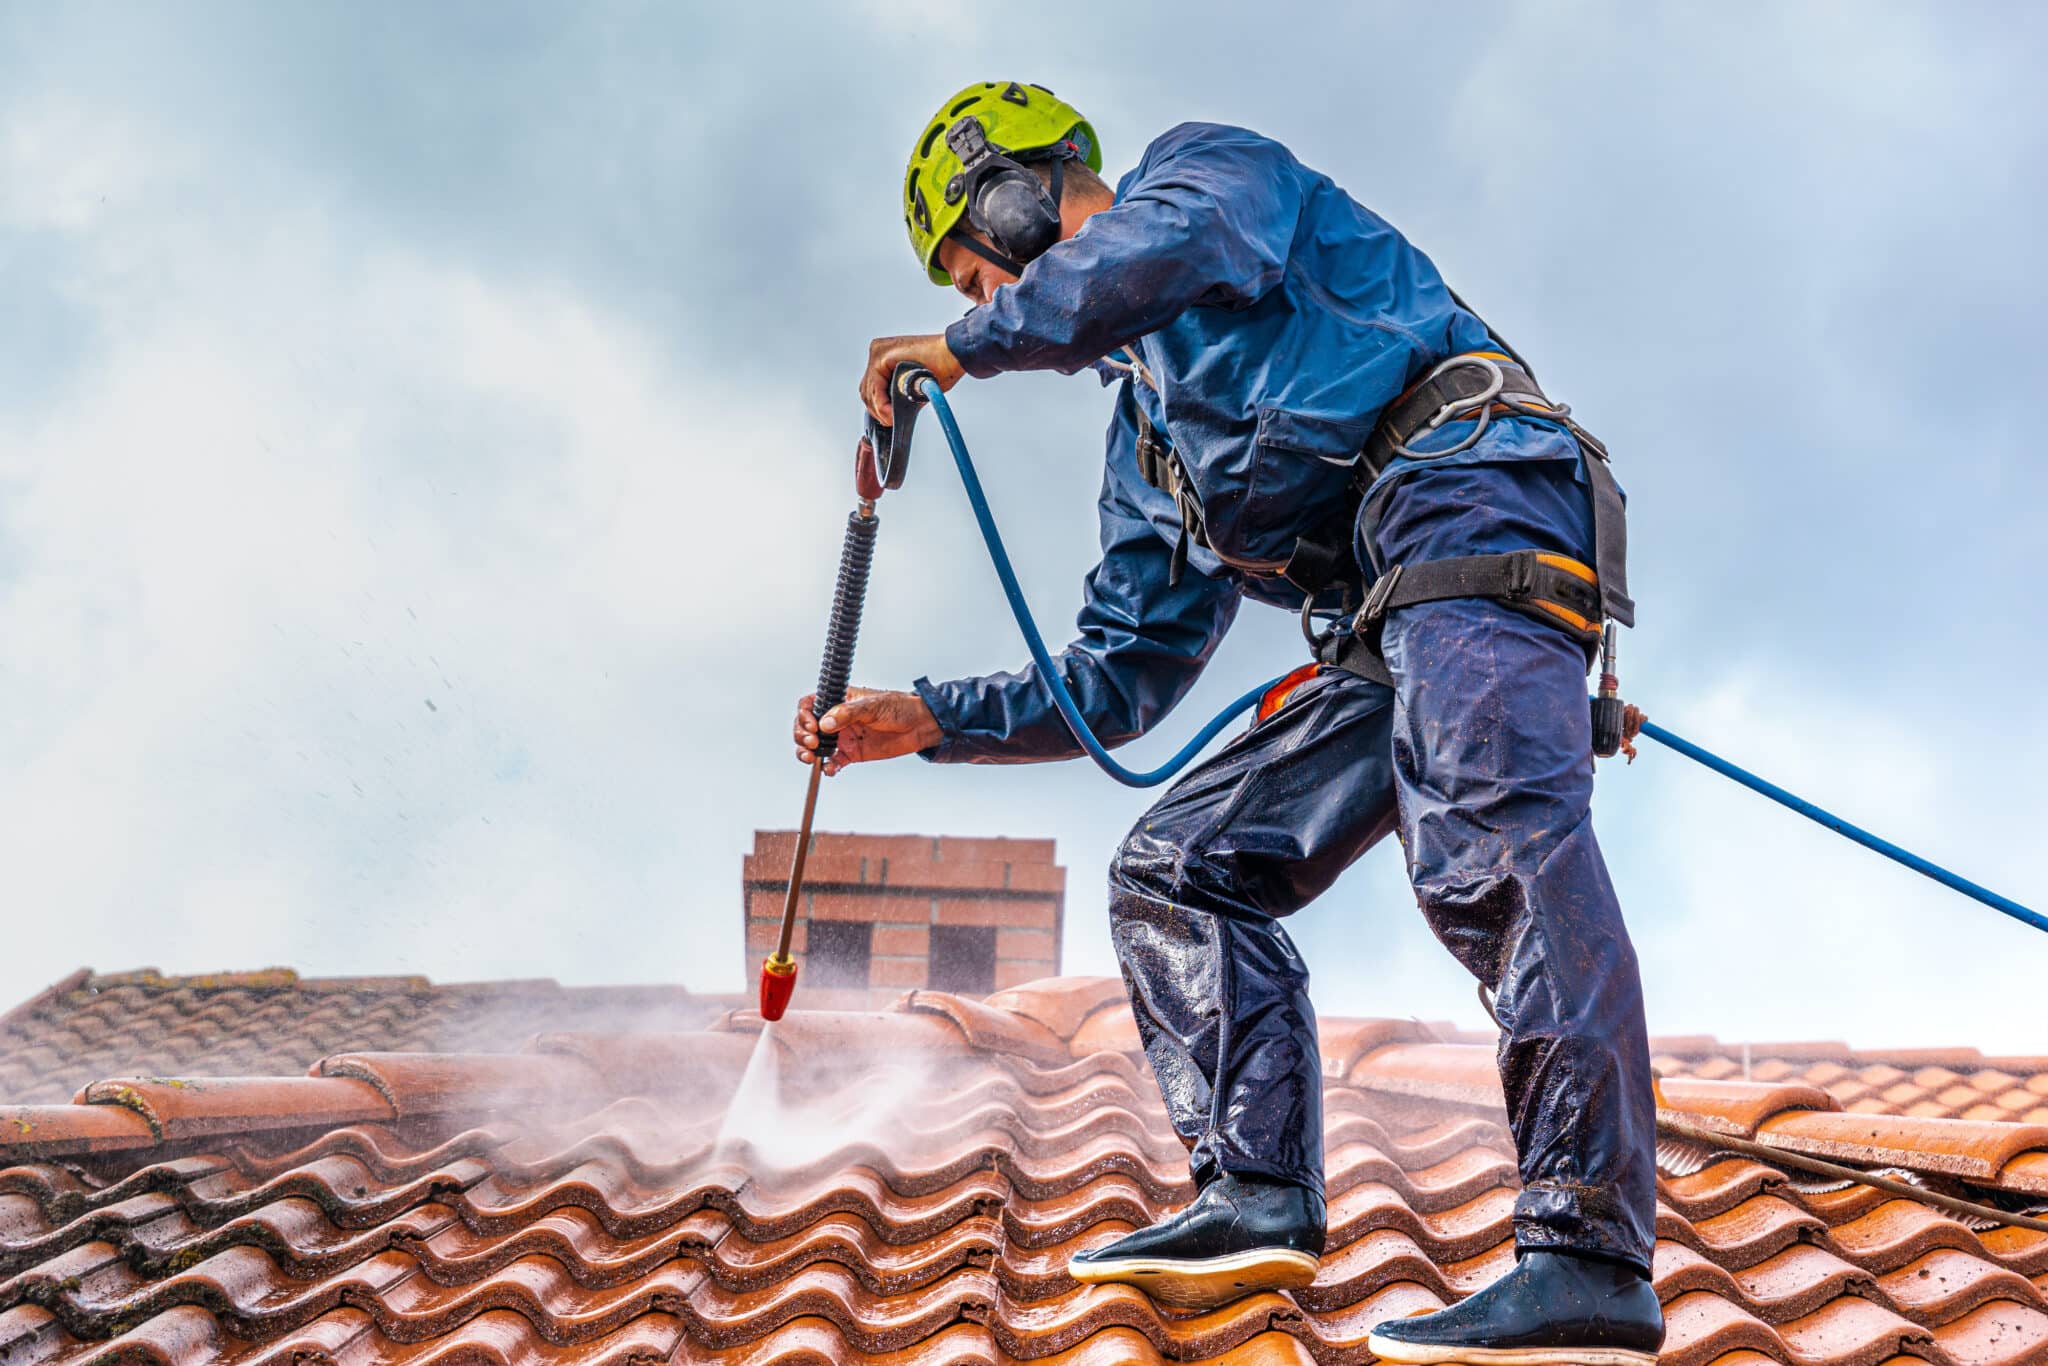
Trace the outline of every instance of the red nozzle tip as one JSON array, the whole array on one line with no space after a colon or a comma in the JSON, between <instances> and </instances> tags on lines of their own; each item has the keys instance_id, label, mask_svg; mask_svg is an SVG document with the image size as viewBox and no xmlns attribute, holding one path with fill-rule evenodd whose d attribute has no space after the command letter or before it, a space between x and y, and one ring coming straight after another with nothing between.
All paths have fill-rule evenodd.
<instances>
[{"instance_id":1,"label":"red nozzle tip","mask_svg":"<svg viewBox=\"0 0 2048 1366\"><path fill-rule=\"evenodd\" d=\"M792 997L797 977L797 964L793 958L771 955L764 963L761 976L759 1003L760 1013L766 1022L779 1021L785 1013Z\"/></svg>"}]
</instances>

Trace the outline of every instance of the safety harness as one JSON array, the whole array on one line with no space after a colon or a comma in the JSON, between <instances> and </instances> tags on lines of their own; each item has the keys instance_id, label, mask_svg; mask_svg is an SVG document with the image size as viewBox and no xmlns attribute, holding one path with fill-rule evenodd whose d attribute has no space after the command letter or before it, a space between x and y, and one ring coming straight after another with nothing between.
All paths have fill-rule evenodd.
<instances>
[{"instance_id":1,"label":"safety harness","mask_svg":"<svg viewBox=\"0 0 2048 1366\"><path fill-rule=\"evenodd\" d=\"M1605 446L1571 417L1569 406L1551 401L1516 354L1494 333L1497 350L1461 353L1443 360L1387 407L1363 448L1351 489L1355 499L1335 533L1300 537L1282 575L1304 593L1303 628L1318 661L1386 684L1392 681L1379 649L1386 618L1400 607L1448 599L1485 597L1563 631L1586 650L1589 667L1597 654L1604 621L1634 625L1634 605L1627 592L1625 510ZM1472 449L1495 418L1510 414L1562 423L1581 445L1594 527L1595 564L1589 566L1563 554L1532 549L1384 566L1358 609L1320 633L1313 628L1317 597L1343 575L1350 526L1363 518L1369 548L1386 496L1365 504L1366 491L1395 457L1424 461ZM1181 460L1139 407L1136 453L1139 475L1174 499L1182 527L1171 561L1170 582L1179 582L1191 543L1208 546L1197 492ZM1459 442L1442 450L1418 451L1413 444L1448 424L1465 420L1474 424ZM1130 373L1151 384L1151 374L1127 348Z\"/></svg>"}]
</instances>

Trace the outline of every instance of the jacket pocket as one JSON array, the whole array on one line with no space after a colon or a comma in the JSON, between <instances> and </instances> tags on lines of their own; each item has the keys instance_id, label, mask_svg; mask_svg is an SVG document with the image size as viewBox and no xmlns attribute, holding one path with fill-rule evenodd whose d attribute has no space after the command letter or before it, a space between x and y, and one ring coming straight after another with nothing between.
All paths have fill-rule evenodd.
<instances>
[{"instance_id":1,"label":"jacket pocket","mask_svg":"<svg viewBox=\"0 0 2048 1366\"><path fill-rule=\"evenodd\" d=\"M1350 468L1361 458L1372 425L1357 418L1329 416L1268 406L1259 409L1256 438L1262 460L1267 449L1315 457L1323 462Z\"/></svg>"},{"instance_id":2,"label":"jacket pocket","mask_svg":"<svg viewBox=\"0 0 2048 1366\"><path fill-rule=\"evenodd\" d=\"M1234 538L1244 559L1270 569L1287 563L1298 537L1325 530L1334 518L1343 513L1350 498L1350 485L1372 425L1356 418L1262 406L1259 410L1250 473L1241 522Z\"/></svg>"}]
</instances>

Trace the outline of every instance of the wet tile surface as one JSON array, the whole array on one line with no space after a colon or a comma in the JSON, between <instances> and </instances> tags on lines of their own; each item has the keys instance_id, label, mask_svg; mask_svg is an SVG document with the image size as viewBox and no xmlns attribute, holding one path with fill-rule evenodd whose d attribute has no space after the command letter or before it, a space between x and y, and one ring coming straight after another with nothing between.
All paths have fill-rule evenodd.
<instances>
[{"instance_id":1,"label":"wet tile surface","mask_svg":"<svg viewBox=\"0 0 2048 1366\"><path fill-rule=\"evenodd\" d=\"M972 1004L918 991L879 1015L794 1014L764 1039L747 1013L723 1013L710 1029L609 1033L586 1022L524 1049L497 1036L429 1058L395 1057L387 1039L342 1044L355 1058L298 1058L276 1078L214 1082L201 1096L161 1078L147 1094L161 1133L84 1122L82 1112L134 1113L115 1085L94 1090L108 1105L36 1111L38 1124L79 1134L70 1150L0 1145L0 1363L432 1362L1067 1363L1077 1366L1220 1359L1241 1366L1366 1362L1375 1323L1437 1307L1486 1284L1510 1265L1514 1161L1484 1043L1414 1022L1324 1021L1331 1249L1313 1286L1192 1316L1163 1313L1129 1287L1081 1287L1064 1273L1069 1256L1170 1211L1193 1193L1113 984L1068 978ZM1922 1202L1805 1177L1692 1142L1662 1150L1655 1281L1672 1326L1663 1361L1691 1366L1897 1366L1902 1361L1991 1366L2048 1362L2048 1234L1968 1224ZM1853 1109L1827 1081L1805 1073L1760 1077L1667 1087L1663 1109L1713 1133L1856 1145L1931 1188L2030 1207L2041 1164L2026 1125L1948 1115L1908 1122ZM277 1127L300 1094L310 1099L299 1127Z\"/></svg>"}]
</instances>

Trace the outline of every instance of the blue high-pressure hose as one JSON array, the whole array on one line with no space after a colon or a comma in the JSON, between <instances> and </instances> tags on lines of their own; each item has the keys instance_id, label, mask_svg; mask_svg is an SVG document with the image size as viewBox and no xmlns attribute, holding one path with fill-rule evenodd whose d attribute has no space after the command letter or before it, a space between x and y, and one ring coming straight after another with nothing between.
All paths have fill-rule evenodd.
<instances>
[{"instance_id":1,"label":"blue high-pressure hose","mask_svg":"<svg viewBox=\"0 0 2048 1366\"><path fill-rule=\"evenodd\" d=\"M1280 679L1270 680L1243 694L1219 713L1179 752L1155 769L1140 773L1119 765L1093 734L1052 659L1025 600L962 435L943 392L927 378L917 384L934 411L947 440L974 515L1010 607L1040 677L1066 725L1094 762L1113 779L1134 789L1155 786L1173 778L1232 721L1251 707ZM2032 927L2048 933L2048 917L1870 833L1654 723L1645 720L1640 733L1859 844Z\"/></svg>"},{"instance_id":2,"label":"blue high-pressure hose","mask_svg":"<svg viewBox=\"0 0 2048 1366\"><path fill-rule=\"evenodd\" d=\"M1644 720L1640 733L1874 852L2037 929L2048 932L2048 917L1986 888L1855 825L1650 721Z\"/></svg>"},{"instance_id":3,"label":"blue high-pressure hose","mask_svg":"<svg viewBox=\"0 0 2048 1366\"><path fill-rule=\"evenodd\" d=\"M970 504L1012 612L1038 673L1070 731L1098 766L1119 783L1136 788L1154 787L1175 777L1234 719L1256 704L1277 679L1261 684L1229 704L1177 753L1156 769L1139 773L1117 763L1092 732L1054 663L1022 592L960 430L944 395L929 379L922 386L946 437Z\"/></svg>"}]
</instances>

